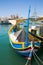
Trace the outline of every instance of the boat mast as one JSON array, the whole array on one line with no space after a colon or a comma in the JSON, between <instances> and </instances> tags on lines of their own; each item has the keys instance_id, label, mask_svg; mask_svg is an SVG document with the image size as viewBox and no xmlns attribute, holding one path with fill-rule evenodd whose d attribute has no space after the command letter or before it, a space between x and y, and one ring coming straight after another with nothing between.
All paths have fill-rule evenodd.
<instances>
[{"instance_id":1,"label":"boat mast","mask_svg":"<svg viewBox=\"0 0 43 65\"><path fill-rule=\"evenodd\" d=\"M29 31L29 26L30 14L30 9L29 7L28 19L27 18L26 30L26 42L28 45L28 39L29 41L28 37Z\"/></svg>"}]
</instances>

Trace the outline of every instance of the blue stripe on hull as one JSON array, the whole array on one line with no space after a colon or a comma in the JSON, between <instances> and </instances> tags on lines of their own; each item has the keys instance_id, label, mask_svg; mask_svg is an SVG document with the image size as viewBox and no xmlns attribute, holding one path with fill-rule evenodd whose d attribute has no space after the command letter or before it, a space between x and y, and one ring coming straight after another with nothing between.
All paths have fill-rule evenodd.
<instances>
[{"instance_id":1,"label":"blue stripe on hull","mask_svg":"<svg viewBox=\"0 0 43 65\"><path fill-rule=\"evenodd\" d=\"M31 59L32 55L32 51L29 51L29 49L27 50L28 49L24 50L25 51L21 50L23 51L17 50L18 53L27 57L30 57ZM12 41L11 44L14 49L19 48L20 48L18 45L18 47L13 44L12 45ZM36 43L33 45L40 46L40 44L38 43Z\"/></svg>"},{"instance_id":2,"label":"blue stripe on hull","mask_svg":"<svg viewBox=\"0 0 43 65\"><path fill-rule=\"evenodd\" d=\"M38 42L34 42L34 45L39 46L40 46L40 43Z\"/></svg>"},{"instance_id":3,"label":"blue stripe on hull","mask_svg":"<svg viewBox=\"0 0 43 65\"><path fill-rule=\"evenodd\" d=\"M24 53L17 51L18 53L24 56L29 57L31 58L32 56L32 52L26 52Z\"/></svg>"},{"instance_id":4,"label":"blue stripe on hull","mask_svg":"<svg viewBox=\"0 0 43 65\"><path fill-rule=\"evenodd\" d=\"M15 48L22 48L22 44L15 44L17 43L11 45ZM40 47L40 43L38 42L34 42L34 47ZM24 48L29 47L27 46L31 46L31 42L30 44L26 45L28 44L24 44Z\"/></svg>"},{"instance_id":5,"label":"blue stripe on hull","mask_svg":"<svg viewBox=\"0 0 43 65\"><path fill-rule=\"evenodd\" d=\"M32 52L28 51L30 50L21 51L17 50L18 53L22 55L27 57L31 57L32 56ZM12 47L15 49L16 48L11 42Z\"/></svg>"},{"instance_id":6,"label":"blue stripe on hull","mask_svg":"<svg viewBox=\"0 0 43 65\"><path fill-rule=\"evenodd\" d=\"M22 44L13 44L14 47L18 48L22 48Z\"/></svg>"}]
</instances>

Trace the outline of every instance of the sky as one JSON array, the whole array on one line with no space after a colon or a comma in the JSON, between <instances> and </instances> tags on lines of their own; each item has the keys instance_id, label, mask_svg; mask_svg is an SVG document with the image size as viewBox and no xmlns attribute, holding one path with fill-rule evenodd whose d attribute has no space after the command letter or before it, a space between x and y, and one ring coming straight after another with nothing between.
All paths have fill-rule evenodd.
<instances>
[{"instance_id":1,"label":"sky","mask_svg":"<svg viewBox=\"0 0 43 65\"><path fill-rule=\"evenodd\" d=\"M0 0L0 17L7 16L8 18L11 14L14 15L19 15L21 17L28 17L29 6L30 7L31 6L30 12L30 16L32 16L34 11L36 11L38 16L43 16L43 0Z\"/></svg>"}]
</instances>

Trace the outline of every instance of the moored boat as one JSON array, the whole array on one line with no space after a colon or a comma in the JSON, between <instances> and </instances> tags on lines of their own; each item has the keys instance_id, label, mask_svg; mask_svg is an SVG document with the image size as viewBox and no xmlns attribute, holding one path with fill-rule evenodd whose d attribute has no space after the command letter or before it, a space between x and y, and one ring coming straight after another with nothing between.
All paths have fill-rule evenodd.
<instances>
[{"instance_id":1,"label":"moored boat","mask_svg":"<svg viewBox=\"0 0 43 65\"><path fill-rule=\"evenodd\" d=\"M27 57L29 58L27 59L31 59L32 57L33 50L36 51L40 48L40 42L36 41L34 41L34 37L31 41L29 38L29 33L30 35L28 28L29 30L29 20L31 19L28 18L25 25L24 24L24 28L21 28L17 26L19 25L12 26L9 30L8 32L11 45L16 51L22 55L26 56ZM30 14L30 11L29 12Z\"/></svg>"},{"instance_id":2,"label":"moored boat","mask_svg":"<svg viewBox=\"0 0 43 65\"><path fill-rule=\"evenodd\" d=\"M12 26L9 31L10 32L8 32L11 45L16 51L23 55L27 57L30 57L31 59L32 55L33 46L34 44L34 51L37 51L38 48L40 48L40 43L38 42L34 42L34 40L30 41L28 37L28 42L27 44L26 38L26 34L25 30L22 29L17 27L18 26Z\"/></svg>"}]
</instances>

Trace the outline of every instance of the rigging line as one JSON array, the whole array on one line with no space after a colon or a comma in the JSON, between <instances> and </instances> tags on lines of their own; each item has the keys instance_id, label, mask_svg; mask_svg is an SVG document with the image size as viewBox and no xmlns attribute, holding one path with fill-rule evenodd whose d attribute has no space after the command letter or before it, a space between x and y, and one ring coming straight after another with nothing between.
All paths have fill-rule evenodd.
<instances>
[{"instance_id":1,"label":"rigging line","mask_svg":"<svg viewBox=\"0 0 43 65\"><path fill-rule=\"evenodd\" d=\"M27 58L27 61L25 65L27 65L29 61Z\"/></svg>"},{"instance_id":2,"label":"rigging line","mask_svg":"<svg viewBox=\"0 0 43 65\"><path fill-rule=\"evenodd\" d=\"M28 65L28 63L29 63L29 65L31 65L31 62L32 60L27 59L26 63L25 63L25 65ZM30 63L29 63L30 62Z\"/></svg>"},{"instance_id":3,"label":"rigging line","mask_svg":"<svg viewBox=\"0 0 43 65\"><path fill-rule=\"evenodd\" d=\"M43 64L43 62L37 55L34 51L33 52L39 61Z\"/></svg>"},{"instance_id":4,"label":"rigging line","mask_svg":"<svg viewBox=\"0 0 43 65\"><path fill-rule=\"evenodd\" d=\"M37 64L40 65L35 56L33 52L33 54L34 58Z\"/></svg>"}]
</instances>

